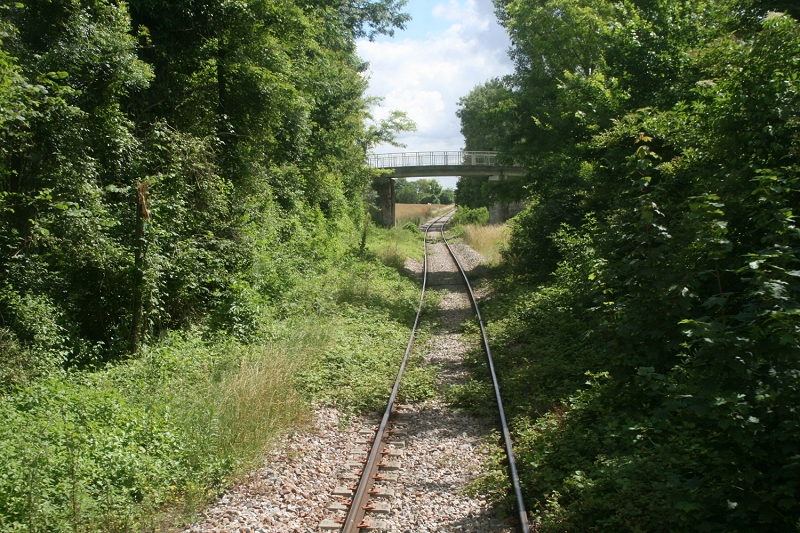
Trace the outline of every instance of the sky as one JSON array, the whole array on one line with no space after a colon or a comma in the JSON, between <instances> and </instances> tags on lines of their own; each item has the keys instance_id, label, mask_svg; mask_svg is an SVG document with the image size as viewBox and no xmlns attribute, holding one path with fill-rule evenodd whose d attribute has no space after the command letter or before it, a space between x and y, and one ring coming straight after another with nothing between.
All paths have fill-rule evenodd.
<instances>
[{"instance_id":1,"label":"sky","mask_svg":"<svg viewBox=\"0 0 800 533\"><path fill-rule=\"evenodd\" d=\"M497 24L492 0L409 0L404 10L413 17L404 31L396 31L394 37L380 36L373 42L363 40L358 42L358 55L370 64L368 71L370 82L369 95L384 98L381 106L373 109L373 115L378 119L383 118L393 109L404 110L417 125L417 132L402 134L399 139L407 148L397 148L387 145L375 147L375 153L410 151L433 151L460 150L465 146L456 112L458 99L469 93L475 86L495 77L511 73L513 65L507 53L511 43L504 29ZM448 178L437 178L444 187L455 187L456 177Z\"/></svg>"}]
</instances>

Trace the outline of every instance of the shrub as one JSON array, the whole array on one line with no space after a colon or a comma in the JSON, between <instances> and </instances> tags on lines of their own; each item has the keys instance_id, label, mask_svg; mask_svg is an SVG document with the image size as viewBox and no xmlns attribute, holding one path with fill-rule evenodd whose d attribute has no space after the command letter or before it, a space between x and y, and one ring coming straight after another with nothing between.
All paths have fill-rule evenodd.
<instances>
[{"instance_id":1,"label":"shrub","mask_svg":"<svg viewBox=\"0 0 800 533\"><path fill-rule=\"evenodd\" d=\"M450 226L455 226L468 224L477 225L489 225L489 213L487 207L481 207L473 209L463 206L457 206L457 211L450 221Z\"/></svg>"},{"instance_id":2,"label":"shrub","mask_svg":"<svg viewBox=\"0 0 800 533\"><path fill-rule=\"evenodd\" d=\"M422 231L420 230L418 225L412 222L407 222L401 227L405 230L410 232L415 235L421 235Z\"/></svg>"}]
</instances>

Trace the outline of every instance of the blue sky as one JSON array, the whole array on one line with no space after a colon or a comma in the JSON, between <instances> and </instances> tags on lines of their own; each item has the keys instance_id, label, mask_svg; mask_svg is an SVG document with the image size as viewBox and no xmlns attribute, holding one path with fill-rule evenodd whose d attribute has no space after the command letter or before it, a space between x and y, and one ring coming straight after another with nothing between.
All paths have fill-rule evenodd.
<instances>
[{"instance_id":1,"label":"blue sky","mask_svg":"<svg viewBox=\"0 0 800 533\"><path fill-rule=\"evenodd\" d=\"M431 37L442 33L450 27L451 22L444 17L440 16L435 16L433 13L435 6L446 4L446 2L439 2L427 0L410 0L403 10L412 16L412 20L405 30L395 33L395 37L390 37L382 35L377 37L376 41L389 42L399 38L419 41L423 41Z\"/></svg>"},{"instance_id":2,"label":"blue sky","mask_svg":"<svg viewBox=\"0 0 800 533\"><path fill-rule=\"evenodd\" d=\"M475 86L491 78L511 73L513 66L507 54L510 43L504 29L497 24L491 0L410 0L404 10L413 16L405 31L397 31L393 38L382 36L371 42L365 40L358 43L358 54L369 63L370 88L368 94L384 98L383 104L372 111L377 118L386 116L391 109L399 109L407 112L418 125L417 132L403 134L400 139L408 148L400 149L389 146L378 146L375 152L460 150L464 143L456 113L458 99L466 94ZM438 178L444 186L454 187L456 178Z\"/></svg>"}]
</instances>

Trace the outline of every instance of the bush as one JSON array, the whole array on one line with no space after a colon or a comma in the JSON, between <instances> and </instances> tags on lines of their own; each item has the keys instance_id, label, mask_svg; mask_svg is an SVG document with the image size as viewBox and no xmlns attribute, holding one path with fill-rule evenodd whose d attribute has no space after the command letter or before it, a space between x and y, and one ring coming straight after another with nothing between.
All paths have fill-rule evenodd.
<instances>
[{"instance_id":1,"label":"bush","mask_svg":"<svg viewBox=\"0 0 800 533\"><path fill-rule=\"evenodd\" d=\"M310 351L320 349L303 332L315 329L311 325L299 328L293 334L260 346L248 346L229 341L206 343L195 335L174 335L138 359L94 373L73 373L66 379L48 378L5 396L0 403L0 468L6 474L0 478L0 530L7 531L33 522L40 531L61 531L69 529L129 530L149 527L158 508L177 499L189 502L205 498L221 489L236 471L261 455L266 443L286 427L297 423L305 411L305 404L292 389L293 376Z\"/></svg>"},{"instance_id":2,"label":"bush","mask_svg":"<svg viewBox=\"0 0 800 533\"><path fill-rule=\"evenodd\" d=\"M496 301L484 307L500 383L513 429L521 483L541 533L647 531L651 533L729 531L743 533L796 532L800 523L800 432L798 370L800 351L800 238L795 207L800 204L800 146L795 117L800 115L800 24L781 13L766 14L753 28L738 19L742 12L720 2L715 23L699 22L693 30L708 35L725 27L723 35L683 44L686 71L672 73L673 89L685 83L687 88L674 105L648 97L603 127L589 129L591 141L565 144L557 174L536 173L528 186L536 201L515 220L508 256L513 267L495 288ZM641 17L683 16L686 2L665 1L653 10L639 10ZM586 78L558 81L566 99L586 97L568 85ZM495 495L503 494L503 477L483 479ZM673 35L665 31L651 50L668 50ZM525 20L525 31L543 16L543 9ZM542 141L556 133L541 128ZM564 21L560 12L547 22ZM574 131L570 121L560 133Z\"/></svg>"},{"instance_id":3,"label":"bush","mask_svg":"<svg viewBox=\"0 0 800 533\"><path fill-rule=\"evenodd\" d=\"M420 230L418 225L412 222L407 222L402 226L402 230L403 229L410 232L415 235L421 235L422 231Z\"/></svg>"},{"instance_id":4,"label":"bush","mask_svg":"<svg viewBox=\"0 0 800 533\"><path fill-rule=\"evenodd\" d=\"M452 227L460 225L472 224L473 225L489 225L489 213L487 207L481 207L473 209L459 205L454 216L450 219L450 226Z\"/></svg>"}]
</instances>

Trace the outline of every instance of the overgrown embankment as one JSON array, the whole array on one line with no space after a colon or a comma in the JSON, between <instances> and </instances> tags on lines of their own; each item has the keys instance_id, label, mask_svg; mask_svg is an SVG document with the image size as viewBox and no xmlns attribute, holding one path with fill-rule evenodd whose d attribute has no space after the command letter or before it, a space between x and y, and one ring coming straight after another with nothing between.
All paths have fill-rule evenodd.
<instances>
[{"instance_id":1,"label":"overgrown embankment","mask_svg":"<svg viewBox=\"0 0 800 533\"><path fill-rule=\"evenodd\" d=\"M357 409L372 405L363 395L344 397L332 388L324 369L363 370L367 381L380 381L415 300L413 284L375 259L361 245L371 178L365 166L366 150L379 142L392 142L397 131L414 127L397 111L385 122L373 122L355 39L390 33L408 20L397 1L337 2L192 1L34 0L0 3L0 451L0 531L130 531L155 527L160 511L176 502L189 507L216 491L262 452L264 444L282 429L301 422L311 400L323 399ZM335 347L343 341L354 348L348 355Z\"/></svg>"},{"instance_id":2,"label":"overgrown embankment","mask_svg":"<svg viewBox=\"0 0 800 533\"><path fill-rule=\"evenodd\" d=\"M796 211L800 201L800 28L794 3L762 1L621 2L563 0L548 2L505 2L502 20L511 33L519 68L512 77L487 83L462 101L462 118L468 149L499 148L529 167L528 178L479 185L480 190L497 197L527 196L530 206L513 221L503 277L495 284L493 303L483 307L516 445L523 490L539 531L673 532L677 531L796 532L800 526L800 238ZM500 452L492 475L483 481L502 498L505 483Z\"/></svg>"},{"instance_id":3,"label":"overgrown embankment","mask_svg":"<svg viewBox=\"0 0 800 533\"><path fill-rule=\"evenodd\" d=\"M418 285L377 259L380 255L390 261L410 249L419 254L420 240L412 234L372 228L364 255L358 253L359 233L352 233L353 251L311 269L283 297L279 306L265 309L258 333L246 341L229 334L200 329L170 333L166 338L143 349L141 356L97 370L71 371L42 378L7 392L0 401L0 468L0 530L7 531L129 531L157 528L160 523L179 522L260 459L268 444L281 433L304 422L312 402L324 402L352 412L381 408L388 394L410 330L419 296ZM404 394L408 400L423 399L432 392L432 374L411 364Z\"/></svg>"}]
</instances>

